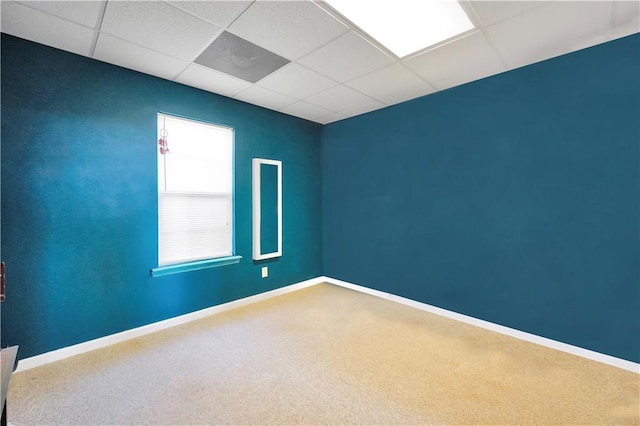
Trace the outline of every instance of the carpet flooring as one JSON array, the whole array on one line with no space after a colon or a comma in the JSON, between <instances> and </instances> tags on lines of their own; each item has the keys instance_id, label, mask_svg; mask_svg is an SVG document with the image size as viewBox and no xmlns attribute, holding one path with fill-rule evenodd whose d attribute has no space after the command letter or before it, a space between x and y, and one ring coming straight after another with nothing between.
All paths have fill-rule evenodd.
<instances>
[{"instance_id":1,"label":"carpet flooring","mask_svg":"<svg viewBox=\"0 0 640 426\"><path fill-rule=\"evenodd\" d=\"M9 421L15 425L50 424L227 424L231 425L294 424L358 424L362 425L425 424L449 425L470 424L640 424L640 375L506 336L344 288L321 284L98 350L13 375L8 404Z\"/></svg>"}]
</instances>

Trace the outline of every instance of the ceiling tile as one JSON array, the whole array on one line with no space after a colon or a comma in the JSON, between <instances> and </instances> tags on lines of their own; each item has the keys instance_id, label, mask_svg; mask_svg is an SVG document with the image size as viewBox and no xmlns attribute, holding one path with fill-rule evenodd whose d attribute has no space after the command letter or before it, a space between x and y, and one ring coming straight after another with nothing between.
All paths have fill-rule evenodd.
<instances>
[{"instance_id":1,"label":"ceiling tile","mask_svg":"<svg viewBox=\"0 0 640 426\"><path fill-rule=\"evenodd\" d=\"M605 30L609 27L613 2L585 1L564 1L562 2L551 2L511 19L489 27L486 30L490 41L510 68L522 66L547 59L563 53L569 53L565 49L567 45L578 43L582 39Z\"/></svg>"},{"instance_id":2,"label":"ceiling tile","mask_svg":"<svg viewBox=\"0 0 640 426\"><path fill-rule=\"evenodd\" d=\"M294 98L301 99L308 97L337 85L337 83L321 75L294 63L290 64L273 73L257 83L258 85L271 90Z\"/></svg>"},{"instance_id":3,"label":"ceiling tile","mask_svg":"<svg viewBox=\"0 0 640 426\"><path fill-rule=\"evenodd\" d=\"M311 1L306 0L302 1L256 1L227 29L232 33L274 52L288 59L293 60L307 54L347 31L347 27L338 21Z\"/></svg>"},{"instance_id":4,"label":"ceiling tile","mask_svg":"<svg viewBox=\"0 0 640 426\"><path fill-rule=\"evenodd\" d=\"M640 32L640 19L634 22L630 22L626 24L613 27L608 31L609 35L608 41L638 33Z\"/></svg>"},{"instance_id":5,"label":"ceiling tile","mask_svg":"<svg viewBox=\"0 0 640 426\"><path fill-rule=\"evenodd\" d=\"M175 81L194 87L231 97L250 86L252 84L245 81L211 69L195 64L191 64Z\"/></svg>"},{"instance_id":6,"label":"ceiling tile","mask_svg":"<svg viewBox=\"0 0 640 426\"><path fill-rule=\"evenodd\" d=\"M189 64L188 62L179 60L121 40L103 33L101 33L97 41L94 58L103 61L145 73L167 79L173 79L183 71Z\"/></svg>"},{"instance_id":7,"label":"ceiling tile","mask_svg":"<svg viewBox=\"0 0 640 426\"><path fill-rule=\"evenodd\" d=\"M401 64L395 64L391 66L371 73L348 82L346 85L355 89L362 93L379 100L387 96L393 95L395 93L426 85L425 82L410 71Z\"/></svg>"},{"instance_id":8,"label":"ceiling tile","mask_svg":"<svg viewBox=\"0 0 640 426\"><path fill-rule=\"evenodd\" d=\"M333 122L334 122L345 119L347 117L341 114L337 113L331 113L331 114L321 117L316 121L322 124L327 124Z\"/></svg>"},{"instance_id":9,"label":"ceiling tile","mask_svg":"<svg viewBox=\"0 0 640 426\"><path fill-rule=\"evenodd\" d=\"M234 21L252 2L243 0L225 1L218 0L214 1L169 1L170 4L199 17L219 27L226 27Z\"/></svg>"},{"instance_id":10,"label":"ceiling tile","mask_svg":"<svg viewBox=\"0 0 640 426\"><path fill-rule=\"evenodd\" d=\"M378 101L373 100L366 104L358 106L359 107L348 109L340 113L348 117L356 116L386 107L386 105Z\"/></svg>"},{"instance_id":11,"label":"ceiling tile","mask_svg":"<svg viewBox=\"0 0 640 426\"><path fill-rule=\"evenodd\" d=\"M498 23L539 6L543 5L546 1L506 1L469 1L465 2L472 7L479 19L482 26L486 26Z\"/></svg>"},{"instance_id":12,"label":"ceiling tile","mask_svg":"<svg viewBox=\"0 0 640 426\"><path fill-rule=\"evenodd\" d=\"M612 27L597 33L593 33L562 45L563 51L572 52L600 44L636 33L639 31L637 23L629 23L629 24Z\"/></svg>"},{"instance_id":13,"label":"ceiling tile","mask_svg":"<svg viewBox=\"0 0 640 426\"><path fill-rule=\"evenodd\" d=\"M494 74L507 71L481 32L477 31L457 40L404 61L407 66L434 86L440 90L482 78Z\"/></svg>"},{"instance_id":14,"label":"ceiling tile","mask_svg":"<svg viewBox=\"0 0 640 426\"><path fill-rule=\"evenodd\" d=\"M1 6L2 32L59 49L86 56L90 53L95 31L85 27L14 2L2 1Z\"/></svg>"},{"instance_id":15,"label":"ceiling tile","mask_svg":"<svg viewBox=\"0 0 640 426\"><path fill-rule=\"evenodd\" d=\"M325 108L334 112L340 112L359 107L371 103L372 99L353 90L353 89L343 86L336 86L327 90L305 99L306 102Z\"/></svg>"},{"instance_id":16,"label":"ceiling tile","mask_svg":"<svg viewBox=\"0 0 640 426\"><path fill-rule=\"evenodd\" d=\"M98 19L106 1L26 1L21 2L28 6L67 20L92 28L95 28L98 23Z\"/></svg>"},{"instance_id":17,"label":"ceiling tile","mask_svg":"<svg viewBox=\"0 0 640 426\"><path fill-rule=\"evenodd\" d=\"M290 104L297 102L297 100L288 96L278 93L269 90L256 85L253 85L234 96L236 99L275 110L278 110Z\"/></svg>"},{"instance_id":18,"label":"ceiling tile","mask_svg":"<svg viewBox=\"0 0 640 426\"><path fill-rule=\"evenodd\" d=\"M388 105L396 104L414 99L420 97L433 93L437 91L434 87L430 85L425 83L424 85L406 90L395 92L387 95L380 99L383 102Z\"/></svg>"},{"instance_id":19,"label":"ceiling tile","mask_svg":"<svg viewBox=\"0 0 640 426\"><path fill-rule=\"evenodd\" d=\"M181 59L191 61L207 46L220 31L218 27L162 2L129 1L110 1L107 5L102 25L101 31L144 47Z\"/></svg>"},{"instance_id":20,"label":"ceiling tile","mask_svg":"<svg viewBox=\"0 0 640 426\"><path fill-rule=\"evenodd\" d=\"M611 24L614 26L621 26L636 22L637 31L640 31L640 24L637 23L640 21L640 2L636 1L613 1L613 7Z\"/></svg>"},{"instance_id":21,"label":"ceiling tile","mask_svg":"<svg viewBox=\"0 0 640 426\"><path fill-rule=\"evenodd\" d=\"M321 117L325 117L332 112L318 106L314 105L304 102L297 102L280 109L280 113L281 112L298 117L313 121L318 121Z\"/></svg>"},{"instance_id":22,"label":"ceiling tile","mask_svg":"<svg viewBox=\"0 0 640 426\"><path fill-rule=\"evenodd\" d=\"M385 53L354 32L349 32L307 56L299 60L298 63L334 79L340 82L344 82L393 63L393 59Z\"/></svg>"}]
</instances>

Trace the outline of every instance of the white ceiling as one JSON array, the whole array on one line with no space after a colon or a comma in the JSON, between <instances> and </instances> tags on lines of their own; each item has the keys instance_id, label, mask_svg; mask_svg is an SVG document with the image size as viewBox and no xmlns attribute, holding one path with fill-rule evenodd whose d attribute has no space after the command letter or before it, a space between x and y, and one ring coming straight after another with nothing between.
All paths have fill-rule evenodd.
<instances>
[{"instance_id":1,"label":"white ceiling","mask_svg":"<svg viewBox=\"0 0 640 426\"><path fill-rule=\"evenodd\" d=\"M1 5L1 31L22 38L247 102L324 124L357 115L628 35L640 32L640 1L462 1L476 29L405 58L395 57L323 3L309 0L205 1L2 1ZM193 63L223 29L290 60L289 64L254 84Z\"/></svg>"}]
</instances>

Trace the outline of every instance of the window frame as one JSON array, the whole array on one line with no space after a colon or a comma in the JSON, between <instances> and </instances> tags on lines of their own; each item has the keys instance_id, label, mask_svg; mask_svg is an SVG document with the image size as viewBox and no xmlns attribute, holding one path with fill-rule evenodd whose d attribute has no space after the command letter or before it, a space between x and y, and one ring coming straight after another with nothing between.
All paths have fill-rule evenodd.
<instances>
[{"instance_id":1,"label":"window frame","mask_svg":"<svg viewBox=\"0 0 640 426\"><path fill-rule=\"evenodd\" d=\"M212 126L226 129L231 131L231 240L231 255L218 257L179 262L163 265L159 265L159 249L160 251L159 238L160 230L159 219L156 223L156 263L157 267L150 269L150 276L156 277L191 271L211 268L239 263L243 256L236 255L236 210L235 206L236 202L236 187L235 174L236 170L235 151L235 128L229 125L220 124L205 120L196 119L162 111L158 111L155 116L156 141L159 139L157 128L158 119L162 116L170 117L179 120L192 122L201 125ZM157 182L159 177L158 160L158 147L156 142L154 160L156 165L156 211L159 216L160 198L160 191Z\"/></svg>"}]
</instances>

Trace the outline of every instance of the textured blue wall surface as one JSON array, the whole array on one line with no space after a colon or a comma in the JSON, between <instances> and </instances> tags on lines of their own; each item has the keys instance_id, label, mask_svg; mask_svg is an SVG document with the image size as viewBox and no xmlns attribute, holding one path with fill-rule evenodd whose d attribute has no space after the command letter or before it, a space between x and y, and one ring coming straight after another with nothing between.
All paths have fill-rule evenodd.
<instances>
[{"instance_id":1,"label":"textured blue wall surface","mask_svg":"<svg viewBox=\"0 0 640 426\"><path fill-rule=\"evenodd\" d=\"M23 358L269 290L321 275L321 126L308 122L171 82L3 35L2 47L2 253L9 270L8 297L2 308L2 344L18 344ZM239 264L151 279L149 269L157 266L157 238L156 115L159 111L235 127L236 253L245 257ZM251 261L251 159L255 157L283 160L283 257L269 261L269 279L260 279L260 263Z\"/></svg>"},{"instance_id":2,"label":"textured blue wall surface","mask_svg":"<svg viewBox=\"0 0 640 426\"><path fill-rule=\"evenodd\" d=\"M324 127L323 136L323 238L324 274L557 340L637 362L640 356L639 198L640 90L640 35L635 35Z\"/></svg>"}]
</instances>

